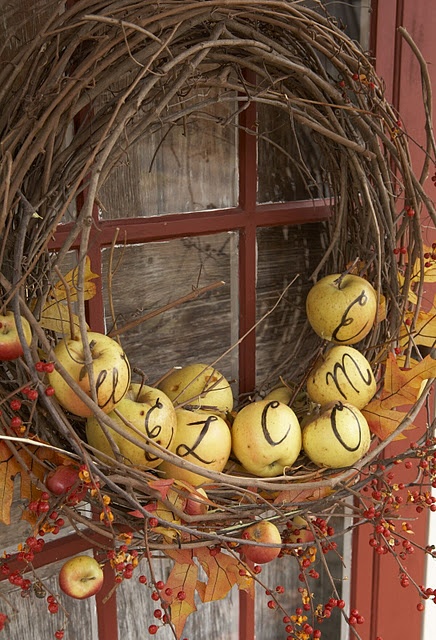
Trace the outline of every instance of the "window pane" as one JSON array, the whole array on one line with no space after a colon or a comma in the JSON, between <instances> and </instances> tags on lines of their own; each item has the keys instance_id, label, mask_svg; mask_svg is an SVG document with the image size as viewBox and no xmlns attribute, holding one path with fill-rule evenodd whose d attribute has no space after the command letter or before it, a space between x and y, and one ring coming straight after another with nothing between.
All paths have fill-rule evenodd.
<instances>
[{"instance_id":1,"label":"window pane","mask_svg":"<svg viewBox=\"0 0 436 640\"><path fill-rule=\"evenodd\" d=\"M110 256L110 249L103 250L103 289L105 300L105 311L108 333L112 330L114 324L110 314L108 293L111 289L116 323L118 327L165 306L199 288L223 281L225 283L195 299L176 306L140 324L121 336L123 346L133 367L137 367L146 373L152 383L173 367L197 362L210 364L222 355L237 339L237 300L236 296L237 258L237 236L233 232L207 236L187 238L136 246L118 247L114 250L113 265L117 265L110 290L107 279ZM237 348L217 363L216 367L226 376L237 380Z\"/></svg>"},{"instance_id":2,"label":"window pane","mask_svg":"<svg viewBox=\"0 0 436 640\"><path fill-rule=\"evenodd\" d=\"M58 578L59 572L65 560L50 564L36 570L36 576L29 572L24 577L31 579L34 586L38 581L35 576L45 587L43 591L39 585L30 589L27 597L22 597L20 587L11 585L8 580L3 580L0 584L0 595L7 600L2 603L2 612L9 614L10 622L5 629L5 639L10 640L23 640L23 638L33 638L37 639L54 638L55 631L65 626L65 639L72 640L98 640L97 623L94 598L81 600L63 595L59 589ZM48 612L46 597L51 594L60 594L58 600L60 604L59 612L53 615ZM68 619L66 625L62 605L68 613ZM10 608L14 606L15 612ZM88 554L91 552L82 552Z\"/></svg>"},{"instance_id":3,"label":"window pane","mask_svg":"<svg viewBox=\"0 0 436 640\"><path fill-rule=\"evenodd\" d=\"M134 578L123 582L117 592L117 603L119 623L119 637L129 639L144 639L149 637L147 629L150 624L157 624L159 628L157 636L160 640L174 640L174 634L169 625L164 625L154 617L153 611L160 608L160 603L152 600L150 596L153 589L148 585L140 585L135 577L142 573L147 576L151 585L150 574L146 561L142 561L135 571ZM238 594L235 588L229 594L224 600L204 604L198 599L196 603L197 609L187 620L182 637L186 637L190 640L238 640ZM166 581L173 563L165 559L153 559L153 569L156 574L156 579Z\"/></svg>"},{"instance_id":4,"label":"window pane","mask_svg":"<svg viewBox=\"0 0 436 640\"><path fill-rule=\"evenodd\" d=\"M148 217L163 214L226 208L235 206L237 202L236 136L237 130L232 115L235 109L235 101L214 103L205 107L186 117L180 117L180 111L202 101L209 102L213 97L209 90L206 94L198 93L194 100L188 96L172 107L172 114L162 117L163 123L161 127L156 126L128 148L118 165L114 167L99 193L101 208L100 216L104 219L135 217Z\"/></svg>"},{"instance_id":5,"label":"window pane","mask_svg":"<svg viewBox=\"0 0 436 640\"><path fill-rule=\"evenodd\" d=\"M281 374L288 380L299 378L307 363L301 356L301 343L304 339L305 353L310 356L312 352L311 332L306 331L305 299L311 284L308 279L311 273L320 261L326 246L325 228L323 223L294 226L262 228L258 230L257 320L266 316L256 330L257 354L257 384L260 389L266 391L277 383ZM295 277L296 279L275 309L271 312L279 297ZM296 348L299 348L299 356L296 360Z\"/></svg>"},{"instance_id":6,"label":"window pane","mask_svg":"<svg viewBox=\"0 0 436 640\"><path fill-rule=\"evenodd\" d=\"M299 564L296 558L286 556L263 566L261 576L262 583L269 587L282 605L286 613L279 609L271 610L266 603L272 598L266 595L265 590L256 585L256 640L271 640L271 638L285 638L286 634L283 619L284 615L294 616L296 608L302 608L302 594L298 592L298 587L307 588L305 582L300 582L298 578L300 571ZM321 575L315 579L308 576L308 590L315 595L311 601L314 610L317 604L323 605L328 602L329 598L347 598L348 581L344 581L343 557L348 555L348 538L345 542L343 536L339 536L336 540L338 545L337 550L328 552L326 559L331 578L328 576L318 549L316 558L311 567ZM308 623L315 629L321 630L323 640L339 640L348 636L347 632L345 636L341 636L342 618L340 610L333 610L331 617L325 619L320 623L311 611L303 611ZM278 584L285 588L284 595L276 595L275 588ZM301 626L295 625L295 631L301 631ZM340 518L332 520L336 529L336 521ZM337 591L338 595L335 594L332 581ZM343 526L338 524L337 527L340 531Z\"/></svg>"}]
</instances>

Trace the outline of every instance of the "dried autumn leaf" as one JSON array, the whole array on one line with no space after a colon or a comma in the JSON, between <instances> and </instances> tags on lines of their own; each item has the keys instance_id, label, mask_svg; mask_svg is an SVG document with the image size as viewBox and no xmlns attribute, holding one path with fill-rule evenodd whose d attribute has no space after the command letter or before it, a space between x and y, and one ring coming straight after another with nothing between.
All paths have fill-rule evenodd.
<instances>
[{"instance_id":1,"label":"dried autumn leaf","mask_svg":"<svg viewBox=\"0 0 436 640\"><path fill-rule=\"evenodd\" d=\"M60 280L55 284L52 290L52 297L58 302L66 301L68 298L73 302L78 300L78 289L83 290L84 299L88 300L94 297L96 292L96 284L91 281L99 277L99 276L91 271L89 257L87 256L85 260L83 283L79 282L79 270L77 266L71 270Z\"/></svg>"},{"instance_id":2,"label":"dried autumn leaf","mask_svg":"<svg viewBox=\"0 0 436 640\"><path fill-rule=\"evenodd\" d=\"M38 498L41 492L32 482L30 475L25 471L26 467L32 475L42 480L47 470L42 461L49 461L57 465L70 462L69 457L51 448L36 445L21 446L18 440L14 442L14 446L20 459L17 458L6 440L0 440L0 521L7 525L11 524L11 509L13 497L15 479L20 476L20 494L22 499L32 501ZM32 515L24 509L22 518L32 521ZM40 441L35 439L36 443Z\"/></svg>"},{"instance_id":3,"label":"dried autumn leaf","mask_svg":"<svg viewBox=\"0 0 436 640\"><path fill-rule=\"evenodd\" d=\"M197 589L203 602L209 602L225 598L234 585L236 584L245 590L251 590L252 583L238 573L242 566L240 562L237 558L222 551L215 554L211 554L208 548L202 547L197 549L196 555L208 578L207 583L200 583Z\"/></svg>"},{"instance_id":4,"label":"dried autumn leaf","mask_svg":"<svg viewBox=\"0 0 436 640\"><path fill-rule=\"evenodd\" d=\"M431 348L435 345L436 339L436 322L435 305L430 312L420 311L415 321L415 325L412 335L414 341L417 345L426 346ZM408 325L404 324L400 330L399 339L400 346L404 348L408 344L410 337L410 329ZM405 316L405 321L412 321L413 317L413 313L407 313Z\"/></svg>"},{"instance_id":5,"label":"dried autumn leaf","mask_svg":"<svg viewBox=\"0 0 436 640\"><path fill-rule=\"evenodd\" d=\"M168 551L167 555L176 561L175 562L165 585L161 592L162 598L170 605L171 619L176 635L177 639L181 638L188 616L192 613L196 611L195 598L195 594L197 583L198 571L198 567L193 561L193 550L182 550L180 551Z\"/></svg>"},{"instance_id":6,"label":"dried autumn leaf","mask_svg":"<svg viewBox=\"0 0 436 640\"><path fill-rule=\"evenodd\" d=\"M294 488L291 487L281 491L274 500L274 504L279 504L300 503L306 501L314 501L319 500L333 493L334 489L326 486L322 487L304 489L300 487Z\"/></svg>"},{"instance_id":7,"label":"dried autumn leaf","mask_svg":"<svg viewBox=\"0 0 436 640\"><path fill-rule=\"evenodd\" d=\"M80 326L78 316L68 309L67 301L74 302L78 300L78 267L76 267L64 276L63 281L59 280L51 290L42 311L40 321L41 327L53 332L64 334L70 332L70 323L71 321L78 332ZM94 297L96 292L96 284L91 281L99 276L91 271L89 257L86 257L84 275L83 291L84 299L88 300Z\"/></svg>"},{"instance_id":8,"label":"dried autumn leaf","mask_svg":"<svg viewBox=\"0 0 436 640\"><path fill-rule=\"evenodd\" d=\"M390 436L400 425L408 412L398 411L398 407L410 407L415 404L421 392L421 386L424 380L436 378L436 360L430 355L426 356L423 360L406 370L400 367L395 357L390 353L387 357L383 388L379 398L373 399L362 411L369 424L370 430L382 440ZM396 439L404 438L403 434L397 434ZM406 429L411 429L414 425L409 425Z\"/></svg>"}]
</instances>

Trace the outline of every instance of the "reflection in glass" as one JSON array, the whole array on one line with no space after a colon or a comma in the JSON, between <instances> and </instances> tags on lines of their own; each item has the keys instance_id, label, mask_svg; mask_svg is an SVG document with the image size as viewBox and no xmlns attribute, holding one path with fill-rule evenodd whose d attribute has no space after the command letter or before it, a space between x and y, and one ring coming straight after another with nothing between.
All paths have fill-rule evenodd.
<instances>
[{"instance_id":1,"label":"reflection in glass","mask_svg":"<svg viewBox=\"0 0 436 640\"><path fill-rule=\"evenodd\" d=\"M305 299L311 284L309 280L310 275L320 261L326 246L325 225L322 223L297 226L259 228L257 236L258 250L257 299L257 321L264 317L256 331L257 353L257 385L262 391L266 391L277 383L281 374L288 380L297 381L307 366L307 361L301 357L301 344L303 340L304 352L310 357L313 345L318 341L307 325L305 309ZM283 297L279 304L274 308L279 298L284 293ZM287 289L286 288L295 278L295 282ZM297 348L299 352L298 359L296 355Z\"/></svg>"},{"instance_id":2,"label":"reflection in glass","mask_svg":"<svg viewBox=\"0 0 436 640\"><path fill-rule=\"evenodd\" d=\"M210 364L222 355L237 339L237 313L233 293L234 262L237 258L236 236L232 232L208 236L185 238L136 246L116 247L112 262L116 267L111 288L114 319L111 315L109 303L108 271L110 258L110 249L103 250L103 285L107 331L123 326L148 313L153 312L202 287L222 282L219 286L195 299L176 305L122 334L122 343L132 366L141 369L153 383L173 367L196 362ZM237 379L237 350L235 349L215 365L227 377Z\"/></svg>"},{"instance_id":3,"label":"reflection in glass","mask_svg":"<svg viewBox=\"0 0 436 640\"><path fill-rule=\"evenodd\" d=\"M121 161L114 167L99 193L102 219L124 217L148 217L164 214L233 207L237 202L236 138L237 129L232 119L234 102L215 102L186 117L180 117L175 106L173 115L163 124L149 130L133 144L127 148ZM191 102L211 101L211 96L199 92ZM190 107L190 98L184 97L179 109Z\"/></svg>"}]
</instances>

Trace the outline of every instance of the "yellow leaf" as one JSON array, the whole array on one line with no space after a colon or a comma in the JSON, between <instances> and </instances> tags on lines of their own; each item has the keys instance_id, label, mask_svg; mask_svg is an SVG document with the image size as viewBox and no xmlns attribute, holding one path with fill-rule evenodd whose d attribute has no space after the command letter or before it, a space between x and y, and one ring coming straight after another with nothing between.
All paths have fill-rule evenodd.
<instances>
[{"instance_id":1,"label":"yellow leaf","mask_svg":"<svg viewBox=\"0 0 436 640\"><path fill-rule=\"evenodd\" d=\"M436 341L436 321L435 306L430 313L422 311L419 312L412 335L414 342L418 345L430 347L433 347ZM409 326L403 325L400 331L399 338L399 343L403 348L408 344L410 332ZM412 312L405 315L405 320L409 319L412 320L413 316Z\"/></svg>"},{"instance_id":2,"label":"yellow leaf","mask_svg":"<svg viewBox=\"0 0 436 640\"><path fill-rule=\"evenodd\" d=\"M71 334L70 319L67 304L52 302L45 305L42 312L40 322L41 327L47 330L62 334ZM77 334L79 334L80 328L79 317L73 313L71 315L71 321L73 324Z\"/></svg>"},{"instance_id":3,"label":"yellow leaf","mask_svg":"<svg viewBox=\"0 0 436 640\"><path fill-rule=\"evenodd\" d=\"M78 267L75 267L53 286L49 294L41 314L40 324L43 328L57 333L66 334L71 333L70 324L70 316L68 306L68 298L71 303L77 301L79 284L78 279ZM94 297L96 292L96 284L91 281L100 276L91 271L89 257L86 257L84 273L84 279L83 286L79 287L84 291L84 299L88 300ZM71 320L77 333L79 330L79 319L77 315L73 313L71 308Z\"/></svg>"},{"instance_id":4,"label":"yellow leaf","mask_svg":"<svg viewBox=\"0 0 436 640\"><path fill-rule=\"evenodd\" d=\"M436 282L436 262L430 259L426 260L424 257L424 281L429 283ZM418 283L420 279L421 268L421 264L420 259L417 259L413 267L412 278L411 277L412 283ZM424 253L432 254L434 251L430 246L423 245ZM426 264L429 266L425 266Z\"/></svg>"},{"instance_id":5,"label":"yellow leaf","mask_svg":"<svg viewBox=\"0 0 436 640\"><path fill-rule=\"evenodd\" d=\"M99 276L91 271L89 257L87 256L85 261L84 276L84 280L83 284L78 281L79 270L77 266L71 270L60 280L55 284L52 290L52 296L55 301L59 302L68 300L67 290L68 288L69 299L73 302L78 300L77 288L83 289L84 295L84 299L88 300L95 296L96 290L96 284L92 280L99 277Z\"/></svg>"}]
</instances>

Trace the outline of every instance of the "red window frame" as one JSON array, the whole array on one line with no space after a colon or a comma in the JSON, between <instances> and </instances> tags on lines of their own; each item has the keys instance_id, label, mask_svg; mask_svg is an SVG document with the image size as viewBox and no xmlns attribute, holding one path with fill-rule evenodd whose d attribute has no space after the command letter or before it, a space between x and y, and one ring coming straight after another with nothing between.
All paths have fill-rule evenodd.
<instances>
[{"instance_id":1,"label":"red window frame","mask_svg":"<svg viewBox=\"0 0 436 640\"><path fill-rule=\"evenodd\" d=\"M256 202L257 173L255 136L256 118L256 106L252 105L241 114L243 119L239 140L239 202L236 208L145 218L134 218L123 221L126 243L141 243L234 230L240 233L239 270L241 284L239 294L240 309L239 330L242 337L256 322L256 298L255 285L256 257L255 250L256 230L263 226L302 224L327 219L329 211L325 204L305 201L260 205ZM406 122L412 138L418 138L423 128L422 114L417 111L417 96L421 91L418 66L396 30L399 25L406 26L422 51L436 82L436 48L433 35L436 31L436 12L428 11L428 0L416 0L412 3L401 0L385 1L371 0L371 49L377 59L377 72L386 82L388 97ZM421 639L422 617L408 591L398 588L398 567L375 555L368 545L368 531L363 526L353 535L353 565L351 591L351 606L359 609L366 616L366 624L358 629L361 640L374 640L379 635L385 640L407 637L413 640ZM111 245L115 229L121 226L119 220L99 220L96 208L90 247L92 271L101 274L101 248ZM91 543L75 534L49 543L38 557L38 567L92 548ZM110 588L107 584L96 597L99 637L109 640L118 640L117 610L112 599L109 607L103 604ZM255 385L255 333L251 332L239 347L241 392L251 391ZM239 633L240 640L255 640L254 602L241 591ZM103 300L101 292L89 302L89 323L94 330L103 332ZM425 555L416 553L410 560L409 567L413 575L425 579ZM414 525L416 543L426 546L428 522L422 516ZM62 225L51 248L61 247L69 231L69 225Z\"/></svg>"}]
</instances>

